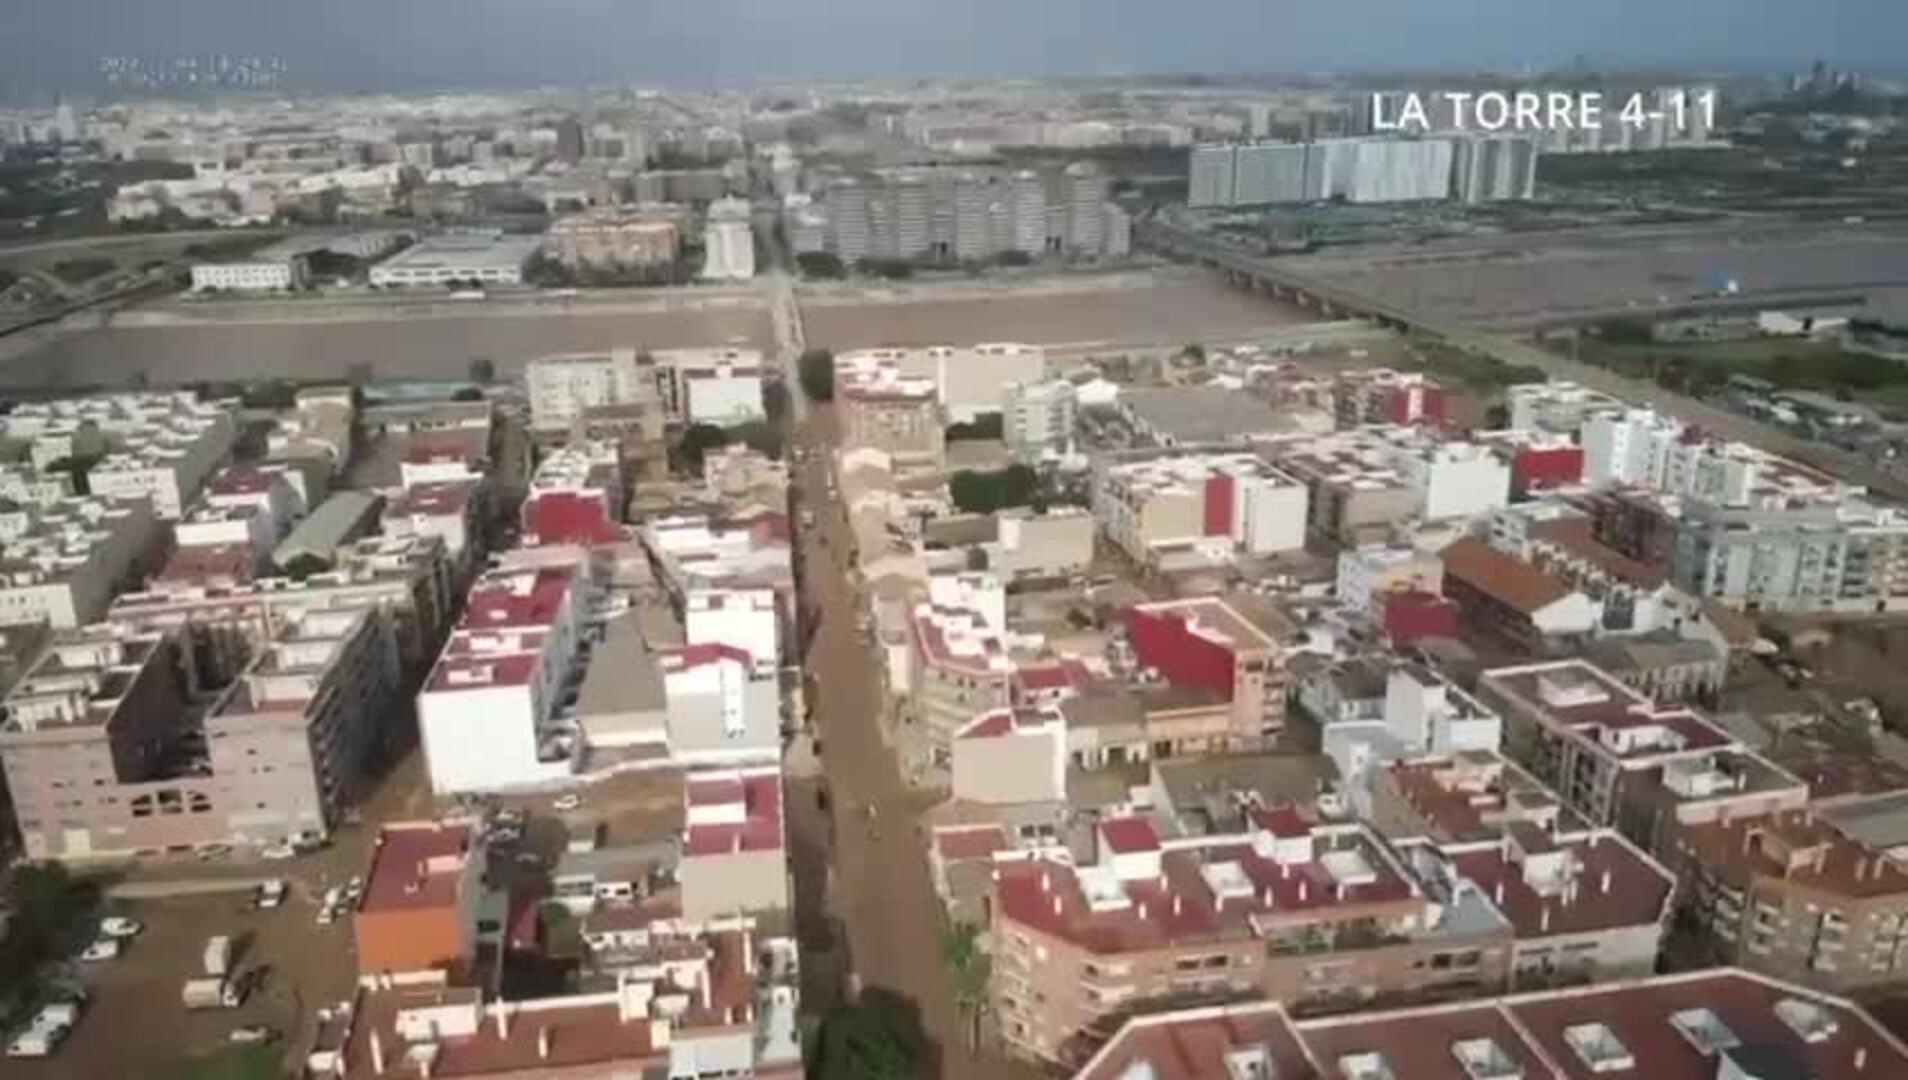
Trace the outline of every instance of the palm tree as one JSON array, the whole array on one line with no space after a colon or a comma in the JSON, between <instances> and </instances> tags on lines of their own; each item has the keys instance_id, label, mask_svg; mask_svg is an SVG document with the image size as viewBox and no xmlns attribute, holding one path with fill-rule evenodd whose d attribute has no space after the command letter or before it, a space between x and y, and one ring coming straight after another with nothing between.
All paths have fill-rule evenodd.
<instances>
[{"instance_id":1,"label":"palm tree","mask_svg":"<svg viewBox=\"0 0 1908 1080\"><path fill-rule=\"evenodd\" d=\"M966 1025L970 1054L978 1049L981 1017L986 1004L987 988L991 975L991 956L980 946L978 925L964 922L950 922L944 926L942 938L942 955L944 966L953 978L956 1006Z\"/></svg>"}]
</instances>

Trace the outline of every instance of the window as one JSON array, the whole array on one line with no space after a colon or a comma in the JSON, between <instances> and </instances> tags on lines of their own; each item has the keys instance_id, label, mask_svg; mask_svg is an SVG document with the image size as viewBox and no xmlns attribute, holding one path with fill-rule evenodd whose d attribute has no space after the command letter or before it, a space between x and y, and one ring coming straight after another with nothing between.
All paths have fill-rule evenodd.
<instances>
[{"instance_id":1,"label":"window","mask_svg":"<svg viewBox=\"0 0 1908 1080\"><path fill-rule=\"evenodd\" d=\"M1586 1067L1596 1074L1634 1069L1635 1061L1626 1046L1609 1026L1598 1021L1568 1026L1564 1032L1566 1042Z\"/></svg>"}]
</instances>

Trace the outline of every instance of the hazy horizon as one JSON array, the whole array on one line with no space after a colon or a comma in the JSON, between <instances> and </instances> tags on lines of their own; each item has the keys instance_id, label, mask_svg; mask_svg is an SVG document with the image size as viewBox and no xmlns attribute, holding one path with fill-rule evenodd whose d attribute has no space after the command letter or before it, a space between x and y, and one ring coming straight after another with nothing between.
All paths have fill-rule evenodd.
<instances>
[{"instance_id":1,"label":"hazy horizon","mask_svg":"<svg viewBox=\"0 0 1908 1080\"><path fill-rule=\"evenodd\" d=\"M242 54L283 60L288 89L310 91L619 81L703 85L836 77L1522 70L1564 67L1579 56L1598 69L1676 69L1760 73L1802 69L1818 58L1834 67L1892 74L1908 41L1908 4L1861 0L1616 0L1566 4L1520 0L1177 0L970 0L957 4L904 0L335 0L301 4L283 0L86 0L33 4L22 1L0 15L0 89L15 94L105 87L96 70L101 56L167 57Z\"/></svg>"}]
</instances>

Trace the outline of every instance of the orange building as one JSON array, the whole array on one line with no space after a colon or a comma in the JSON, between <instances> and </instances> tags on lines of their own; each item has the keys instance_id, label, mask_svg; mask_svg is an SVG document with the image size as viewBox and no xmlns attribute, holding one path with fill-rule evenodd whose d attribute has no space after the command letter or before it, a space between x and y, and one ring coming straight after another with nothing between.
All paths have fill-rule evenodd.
<instances>
[{"instance_id":1,"label":"orange building","mask_svg":"<svg viewBox=\"0 0 1908 1080\"><path fill-rule=\"evenodd\" d=\"M433 970L447 972L454 982L469 971L475 954L476 915L484 879L483 850L469 822L394 823L381 829L354 922L361 978Z\"/></svg>"}]
</instances>

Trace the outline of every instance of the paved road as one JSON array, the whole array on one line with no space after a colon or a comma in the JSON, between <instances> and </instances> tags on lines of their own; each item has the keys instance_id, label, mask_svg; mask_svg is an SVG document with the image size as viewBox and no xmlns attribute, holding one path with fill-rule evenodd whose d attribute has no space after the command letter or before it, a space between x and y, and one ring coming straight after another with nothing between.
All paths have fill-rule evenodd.
<instances>
[{"instance_id":1,"label":"paved road","mask_svg":"<svg viewBox=\"0 0 1908 1080\"><path fill-rule=\"evenodd\" d=\"M812 452L800 478L802 495L828 539L824 546L812 529L803 532L805 608L820 612L820 622L804 661L817 689L813 703L822 739L823 765L829 786L836 913L845 926L855 969L865 986L880 986L902 994L920 1005L926 1031L941 1050L941 1075L952 1079L992 1080L1037 1075L988 1051L969 1057L940 953L940 906L931 883L918 821L932 800L904 787L894 753L883 741L878 717L883 703L872 656L854 628L856 597L836 557L848 540L840 504L825 500L823 441L832 433L833 410L818 406L800 432Z\"/></svg>"}]
</instances>

